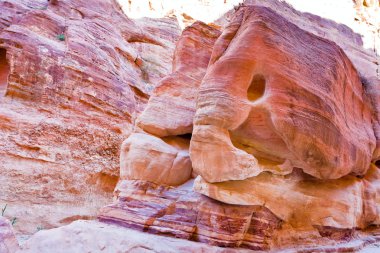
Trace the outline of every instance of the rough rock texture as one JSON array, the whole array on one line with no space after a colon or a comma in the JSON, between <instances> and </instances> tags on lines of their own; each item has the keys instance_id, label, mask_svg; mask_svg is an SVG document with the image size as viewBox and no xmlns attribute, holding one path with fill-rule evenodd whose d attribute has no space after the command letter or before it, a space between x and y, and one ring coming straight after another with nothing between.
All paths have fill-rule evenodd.
<instances>
[{"instance_id":1,"label":"rough rock texture","mask_svg":"<svg viewBox=\"0 0 380 253\"><path fill-rule=\"evenodd\" d=\"M209 26L199 21L184 30L174 52L174 43L178 38L177 20L183 25L192 22L193 18L180 10L186 10L184 1L166 1L175 7L169 18L129 20L113 0L67 1L12 1L0 2L0 77L0 92L6 96L0 98L0 141L5 144L0 149L0 165L1 201L9 202L8 215L19 218L15 228L29 232L40 228L64 224L76 219L90 219L97 208L106 201L119 178L117 160L120 142L127 137L120 149L120 180L115 191L115 202L101 209L98 217L103 223L81 221L62 228L39 232L23 246L26 252L78 251L109 252L125 251L186 252L221 252L222 249L167 237L162 235L227 247L244 247L257 250L287 250L291 252L358 251L367 244L379 241L379 231L370 226L379 224L380 180L377 168L373 165L380 157L380 141L378 57L375 44L366 43L346 26L309 14L296 11L284 2L247 0L246 4L256 6L236 8ZM171 8L159 1L128 1L129 13L144 7L164 12ZM365 22L376 24L366 13L367 8L379 9L373 2L356 0L358 18ZM211 17L223 9L213 8L214 1L195 1L212 9ZM156 235L142 235L125 227L141 230ZM227 24L220 38L219 28ZM223 6L240 1L224 1ZM362 49L368 45L376 51ZM192 178L198 176L193 187ZM105 224L111 222L124 227Z\"/></svg>"},{"instance_id":2,"label":"rough rock texture","mask_svg":"<svg viewBox=\"0 0 380 253\"><path fill-rule=\"evenodd\" d=\"M119 152L121 143L130 132L136 116L143 110L152 89L159 79L171 72L171 65L174 48L180 31L176 19L166 18L154 20L147 18L136 21L129 20L114 1L58 1L54 4L43 1L0 1L0 143L0 181L1 185L0 204L1 208L8 202L7 216L19 219L14 228L21 233L34 233L38 226L46 228L62 225L77 219L93 218L98 208L110 202L113 190L119 177Z\"/></svg>"},{"instance_id":3,"label":"rough rock texture","mask_svg":"<svg viewBox=\"0 0 380 253\"><path fill-rule=\"evenodd\" d=\"M226 247L240 247L261 250L269 249L269 244L273 230L279 227L281 221L265 208L258 206L241 206L224 204L210 199L192 191L192 181L177 188L155 184L145 181L131 181L125 180L120 182L115 190L117 197L117 202L103 208L100 212L99 220L116 224L150 233L169 236Z\"/></svg>"},{"instance_id":4,"label":"rough rock texture","mask_svg":"<svg viewBox=\"0 0 380 253\"><path fill-rule=\"evenodd\" d=\"M19 248L19 246L13 231L11 223L6 219L5 218L0 216L0 252L3 253L12 253L16 252Z\"/></svg>"},{"instance_id":5,"label":"rough rock texture","mask_svg":"<svg viewBox=\"0 0 380 253\"><path fill-rule=\"evenodd\" d=\"M326 250L348 251L359 250L363 245L379 240L367 227L379 223L379 170L370 162L376 160L375 110L376 102L368 91L377 85L377 79L363 85L363 77L367 74L373 77L373 70L359 73L341 48L329 39L345 38L355 42L343 44L360 46L360 39L348 29L339 30L339 25L325 21L320 21L313 15L304 15L319 24L304 23L303 30L272 10L284 6L287 11L291 7L269 0L269 8L260 6L241 6L233 15L232 20L213 46L212 52L201 43L189 44L189 38L214 44L216 36L209 37L209 33L198 33L208 28L201 23L197 23L184 31L177 45L172 74L164 78L154 91L145 110L136 121L135 133L125 140L121 153L121 179L115 192L116 202L100 210L99 219L150 233L182 238L221 246L246 247L257 250L282 249L298 246L305 252L317 251L316 245L326 245ZM189 188L190 176L191 167L177 165L187 151L186 139L190 139L190 154L194 177L199 174L194 184L194 190L222 202L216 202L195 193ZM194 61L191 55L201 59L199 77L194 81L182 77L181 73L194 73ZM320 37L316 35L322 32L318 24L337 28L336 34ZM302 14L292 9L290 21L302 20ZM368 62L358 57L366 51L357 50L354 63ZM175 68L178 61L183 63L180 71Z\"/></svg>"},{"instance_id":6,"label":"rough rock texture","mask_svg":"<svg viewBox=\"0 0 380 253\"><path fill-rule=\"evenodd\" d=\"M179 239L151 235L134 230L128 229L118 226L103 223L95 221L76 221L69 225L46 231L39 232L23 246L22 250L18 251L20 253L64 253L68 252L73 253L94 252L111 253L120 252L143 253L147 252L168 253L186 252L195 253L202 252L219 253L250 252L246 250L241 250L225 249Z\"/></svg>"}]
</instances>

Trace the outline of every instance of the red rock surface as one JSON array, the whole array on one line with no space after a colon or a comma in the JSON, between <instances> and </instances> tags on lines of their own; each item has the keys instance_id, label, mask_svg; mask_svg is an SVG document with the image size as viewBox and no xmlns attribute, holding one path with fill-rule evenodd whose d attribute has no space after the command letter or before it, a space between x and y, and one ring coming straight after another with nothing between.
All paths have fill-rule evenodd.
<instances>
[{"instance_id":1,"label":"red rock surface","mask_svg":"<svg viewBox=\"0 0 380 253\"><path fill-rule=\"evenodd\" d=\"M185 252L194 253L202 252L213 253L247 253L252 251L247 250L216 247L201 243L198 243L186 240L159 236L141 232L123 227L96 221L75 221L72 224L46 231L40 231L24 244L20 253L51 253L53 248L55 253L64 253L68 252L72 253L95 252L109 253L122 252L143 253L148 252L171 253Z\"/></svg>"},{"instance_id":2,"label":"red rock surface","mask_svg":"<svg viewBox=\"0 0 380 253\"><path fill-rule=\"evenodd\" d=\"M167 18L154 20L148 18L136 21L128 19L115 1L59 1L53 5L45 1L12 1L0 1L0 143L0 179L1 185L0 206L8 205L7 215L19 218L14 228L21 233L34 233L39 225L45 228L66 224L76 219L91 219L98 209L111 201L111 195L119 176L119 151L122 141L130 131L135 118L144 108L151 90L159 79L171 72L171 64L174 47L180 31L175 19ZM9 68L8 84L3 83L6 79L5 52Z\"/></svg>"},{"instance_id":3,"label":"red rock surface","mask_svg":"<svg viewBox=\"0 0 380 253\"><path fill-rule=\"evenodd\" d=\"M134 131L123 143L120 155L120 168L121 180L145 180L159 184L176 186L184 183L191 178L192 168L189 153L189 138L192 132L192 125L198 88L202 79L205 74L211 54L213 45L220 33L217 29L212 28L201 22L197 22L184 30L176 46L173 61L173 72L162 79L153 92L146 108L137 119Z\"/></svg>"},{"instance_id":4,"label":"red rock surface","mask_svg":"<svg viewBox=\"0 0 380 253\"><path fill-rule=\"evenodd\" d=\"M277 174L288 174L293 167L301 168L305 172L313 176L324 179L335 179L351 173L364 176L369 167L376 144L372 123L372 108L355 68L339 47L334 43L305 32L267 8L261 7L241 7L216 43L206 75L200 87L190 152L194 170L210 182L217 182L229 180L240 180L257 175L264 170Z\"/></svg>"},{"instance_id":5,"label":"red rock surface","mask_svg":"<svg viewBox=\"0 0 380 253\"><path fill-rule=\"evenodd\" d=\"M177 44L173 61L173 72L169 75L162 79L154 90L146 108L138 119L136 125L147 133L162 137L175 135L192 134L193 118L195 112L195 107L197 91L203 77L204 77L210 58L213 46L220 33L219 31L201 22L197 22L184 30Z\"/></svg>"},{"instance_id":6,"label":"red rock surface","mask_svg":"<svg viewBox=\"0 0 380 253\"><path fill-rule=\"evenodd\" d=\"M244 6L236 11L231 22L216 41L207 69L203 68L200 76L204 76L201 85L186 86L187 79L181 79L179 73L191 73L193 61L183 61L183 69L166 77L153 93L145 110L137 120L135 131L124 143L121 155L121 180L115 192L117 201L101 210L98 219L151 233L204 242L220 246L245 247L264 250L300 246L306 253L318 250L317 245L325 245L326 249L340 251L361 249L366 241L375 242L377 237L373 234L367 238L367 226L378 224L378 169L370 163L375 157L376 139L372 123L376 104L367 93L356 69L342 49L333 42L303 30L288 21L269 8ZM189 168L181 169L176 165L178 150L187 151L186 145L169 152L169 146L178 147L178 139L184 137L191 138L190 150L194 176L199 174L194 184L194 190L222 202L216 202L198 195L189 189L191 182L178 186L189 178ZM175 54L180 59L194 50L184 38L196 35L196 40L201 42L206 34L199 34L188 28L182 35ZM253 229L233 231L243 223L228 210L233 209L243 218L247 207L258 217L258 223L245 219L244 226ZM340 35L354 40L359 39L347 30ZM189 122L193 115L191 106L197 106L193 127ZM198 46L197 54L208 55L210 51ZM217 216L205 223L199 222L211 213ZM173 75L180 83L171 86ZM246 238L255 238L253 243L246 243ZM229 228L223 225L228 216ZM358 244L353 243L355 238L360 238ZM314 25L307 27L315 32ZM181 48L187 53L179 54ZM192 103L197 96L197 104Z\"/></svg>"},{"instance_id":7,"label":"red rock surface","mask_svg":"<svg viewBox=\"0 0 380 253\"><path fill-rule=\"evenodd\" d=\"M280 221L265 208L258 206L250 206L228 205L210 199L192 191L192 180L185 185L176 188L155 184L145 181L133 181L123 180L115 190L117 198L117 203L105 207L100 211L99 220L116 224L150 233L169 236L226 247L239 247L260 250L268 250L273 230L279 227Z\"/></svg>"},{"instance_id":8,"label":"red rock surface","mask_svg":"<svg viewBox=\"0 0 380 253\"><path fill-rule=\"evenodd\" d=\"M117 183L114 203L101 209L98 216L101 221L81 221L56 229L39 232L26 242L21 252L114 252L118 251L197 252L233 252L241 251L208 246L238 247L259 250L287 250L291 252L358 251L366 245L379 240L378 230L370 226L379 224L379 170L373 165L380 157L380 137L378 58L377 53L362 49L369 44L346 26L314 15L298 12L282 1L246 0L247 6L237 7L209 26L199 21L185 29L179 38L179 26L193 21L192 14L180 12L190 1L166 2L176 6L165 19L143 18L135 20L127 18L115 0L21 1L0 1L0 95L0 143L0 182L3 187L0 196L0 206L9 203L6 215L19 218L15 226L18 231L29 233L44 228L65 224L77 219L91 219L98 208L111 200L111 193ZM138 2L128 1L128 7L147 6L152 12L168 9L161 1L148 0ZM369 3L356 1L358 15L363 22L374 22L359 6ZM215 0L201 2L208 7L196 14L212 9L211 17L224 8L213 8ZM6 237L14 241L8 223ZM229 0L217 7L232 4ZM0 245L5 241L0 232ZM120 178L118 163L120 152ZM138 230L152 234L141 234Z\"/></svg>"}]
</instances>

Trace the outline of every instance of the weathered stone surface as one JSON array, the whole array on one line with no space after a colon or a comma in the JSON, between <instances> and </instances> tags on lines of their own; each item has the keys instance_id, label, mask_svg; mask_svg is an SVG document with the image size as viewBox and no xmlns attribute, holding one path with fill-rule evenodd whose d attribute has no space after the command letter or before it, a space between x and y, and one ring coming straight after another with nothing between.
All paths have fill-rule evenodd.
<instances>
[{"instance_id":1,"label":"weathered stone surface","mask_svg":"<svg viewBox=\"0 0 380 253\"><path fill-rule=\"evenodd\" d=\"M380 201L378 197L380 190L380 173L378 167L372 166L364 178L360 179L353 176L348 176L335 180L321 181L305 174L300 171L295 171L291 174L286 176L274 175L267 172L255 177L240 181L232 181L217 183L209 183L200 177L195 180L194 190L224 203L250 205L264 205L282 220L290 224L295 228L308 228L319 226L323 227L342 228L365 228L369 225L375 225L379 224L380 207Z\"/></svg>"},{"instance_id":2,"label":"weathered stone surface","mask_svg":"<svg viewBox=\"0 0 380 253\"><path fill-rule=\"evenodd\" d=\"M12 253L17 252L15 251L19 249L19 246L13 231L11 223L6 219L4 217L0 216L0 252L3 253Z\"/></svg>"},{"instance_id":3,"label":"weathered stone surface","mask_svg":"<svg viewBox=\"0 0 380 253\"><path fill-rule=\"evenodd\" d=\"M7 215L18 218L15 228L18 233L34 233L38 227L49 228L66 224L76 219L92 219L98 209L111 201L112 193L119 176L119 153L121 143L131 131L134 120L144 108L152 89L159 79L171 72L171 63L176 41L180 32L176 19L167 18L155 20L148 18L136 21L127 18L115 1L58 1L54 4L44 1L13 1L0 1L0 144L0 179L1 185L0 206L8 205Z\"/></svg>"},{"instance_id":4,"label":"weathered stone surface","mask_svg":"<svg viewBox=\"0 0 380 253\"><path fill-rule=\"evenodd\" d=\"M257 175L263 171L269 171L276 174L289 174L294 166L311 175L323 179L335 179L351 173L364 176L369 167L376 144L372 123L371 105L366 97L358 74L350 61L336 44L304 31L269 9L264 7L243 6L236 13L233 20L216 42L208 69L200 87L191 143L190 153L194 170L209 182L217 182L229 180L240 180Z\"/></svg>"},{"instance_id":5,"label":"weathered stone surface","mask_svg":"<svg viewBox=\"0 0 380 253\"><path fill-rule=\"evenodd\" d=\"M33 238L26 242L22 249L17 253L64 253L68 252L73 253L93 252L96 253L100 252L104 253L127 252L135 253L146 252L173 253L182 252L198 253L199 252L222 253L233 253L237 252L246 253L250 251L239 249L235 250L215 247L204 244L184 240L153 235L109 224L93 221L76 221L69 225L46 231L41 231L34 235Z\"/></svg>"},{"instance_id":6,"label":"weathered stone surface","mask_svg":"<svg viewBox=\"0 0 380 253\"><path fill-rule=\"evenodd\" d=\"M188 150L190 141L180 137L169 137L161 139L151 135L140 133L133 133L129 138L124 141L121 148L120 157L120 179L122 180L141 179L156 183L156 184L171 185L173 186L182 184L186 182L191 178L192 168Z\"/></svg>"},{"instance_id":7,"label":"weathered stone surface","mask_svg":"<svg viewBox=\"0 0 380 253\"><path fill-rule=\"evenodd\" d=\"M221 32L201 22L197 22L184 30L177 44L173 60L173 72L161 80L150 98L146 108L136 121L135 133L129 136L124 142L121 149L120 164L121 180L144 180L165 185L180 185L191 179L192 167L188 152L189 146L189 137L185 134L191 134L193 117L195 113L195 105L198 87L206 71L211 54L213 44Z\"/></svg>"},{"instance_id":8,"label":"weathered stone surface","mask_svg":"<svg viewBox=\"0 0 380 253\"><path fill-rule=\"evenodd\" d=\"M150 98L146 108L137 120L136 125L148 133L161 137L173 135L180 135L187 134L192 132L193 119L198 88L203 77L204 77L215 41L220 34L219 31L201 22L196 22L191 26L186 28L183 32L177 44L173 61L173 73L162 79L153 92Z\"/></svg>"},{"instance_id":9,"label":"weathered stone surface","mask_svg":"<svg viewBox=\"0 0 380 253\"><path fill-rule=\"evenodd\" d=\"M248 0L246 4L265 5L285 19L259 7L245 12L239 25L233 21L214 47L219 31L199 22L184 30L174 54L173 69L170 65L179 30L174 18L129 20L114 1L49 1L0 1L0 47L5 47L0 53L0 94L7 94L0 97L0 141L7 144L0 148L0 183L5 186L0 195L3 202L13 201L9 206L9 215L21 217L16 229L30 232L36 229L36 219L44 228L67 223L78 218L90 219L97 207L108 200L111 192L119 178L117 160L120 142L128 136L121 149L121 179L115 192L116 202L102 209L99 216L101 220L156 234L152 236L99 222L79 222L63 228L38 233L24 246L25 252L85 252L147 251L166 252L235 252L214 247L157 236L163 235L223 246L296 252L341 251L358 251L367 244L379 240L378 232L365 227L379 223L379 170L372 166L368 171L370 160L375 163L380 156L378 57L362 48L361 38L347 27L313 15L297 12L284 2ZM176 10L168 14L184 24L194 21L193 15L208 13L192 7L193 13L181 13L190 2L211 8L210 18L222 9L214 8L216 1L165 1L128 1L129 13L141 13L136 6L164 13L172 3ZM204 115L197 118L193 137L193 118L200 84L207 70L205 81L219 85L202 85L197 108L214 107L205 117L220 120L220 124L198 124ZM192 171L188 150L190 137L200 145L194 146L196 165L208 170ZM321 150L329 164L320 170L316 150ZM201 174L196 181L195 190L224 202L218 202L193 191L191 177ZM227 14L210 26L215 26L230 22ZM212 50L218 59L207 68ZM210 183L205 180L217 181L240 178L245 180ZM240 117L247 104L249 108L246 119ZM253 165L258 172L256 177L247 169ZM229 13L238 18L244 8ZM254 76L253 69L262 71L261 75ZM146 110L139 116L151 94ZM363 22L373 22L362 14ZM225 100L226 94L231 97L232 104ZM232 4L229 0L217 7ZM370 5L366 1L356 5ZM230 32L239 27L237 34ZM5 81L9 71L9 84Z\"/></svg>"},{"instance_id":10,"label":"weathered stone surface","mask_svg":"<svg viewBox=\"0 0 380 253\"><path fill-rule=\"evenodd\" d=\"M228 247L240 247L261 250L269 249L269 243L273 230L279 227L280 221L264 207L256 206L248 206L230 205L212 200L192 191L192 181L179 187L160 186L146 181L133 181L125 180L120 182L115 190L117 202L101 209L99 217L100 221L110 222L150 233L169 236L201 242L206 242L212 245Z\"/></svg>"},{"instance_id":11,"label":"weathered stone surface","mask_svg":"<svg viewBox=\"0 0 380 253\"><path fill-rule=\"evenodd\" d=\"M326 249L339 251L361 249L366 241L375 242L376 236L365 237L367 225L378 224L378 171L374 166L369 170L376 144L372 123L374 112L370 97L366 94L356 69L341 49L332 42L302 30L267 8L243 6L235 13L235 17L213 47L213 54L206 70L211 49L193 45L213 44L217 36L198 32L208 30L204 24L198 23L184 31L177 45L173 66L174 72L162 80L150 99L146 109L136 122L135 133L126 140L121 153L121 180L116 190L117 201L101 210L98 219L147 232L231 247L246 247L257 250L280 249L299 246L306 252L314 252L316 245L326 245ZM214 202L193 192L189 187L190 181L184 185L173 187L189 179L189 173L170 173L178 152L173 146L182 137L191 137L192 164L196 169L193 175L200 174L195 183L194 190L222 202ZM191 133L195 106L194 99L199 91L192 135L182 135ZM194 62L201 54L200 71L194 67ZM358 237L362 233L358 244L344 244ZM175 66L179 59L183 64L179 72ZM184 77L198 74L195 82ZM250 220L246 210L250 211L257 220ZM350 33L342 33L350 39L358 39ZM254 165L257 170L253 174L248 169ZM189 36L196 42L190 45ZM198 82L206 74L200 87ZM246 179L241 181L228 181L232 179ZM317 33L314 26L307 27ZM355 228L363 229L356 233Z\"/></svg>"}]
</instances>

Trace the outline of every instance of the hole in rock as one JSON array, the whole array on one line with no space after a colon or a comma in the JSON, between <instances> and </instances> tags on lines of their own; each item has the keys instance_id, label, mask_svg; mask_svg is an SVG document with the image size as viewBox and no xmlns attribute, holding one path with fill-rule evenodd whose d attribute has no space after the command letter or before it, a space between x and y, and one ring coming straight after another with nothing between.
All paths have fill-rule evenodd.
<instances>
[{"instance_id":1,"label":"hole in rock","mask_svg":"<svg viewBox=\"0 0 380 253\"><path fill-rule=\"evenodd\" d=\"M0 96L4 96L7 88L7 83L9 72L9 68L8 64L6 60L6 50L1 48L0 49Z\"/></svg>"},{"instance_id":2,"label":"hole in rock","mask_svg":"<svg viewBox=\"0 0 380 253\"><path fill-rule=\"evenodd\" d=\"M379 169L380 167L380 160L379 160L375 162L375 164Z\"/></svg>"},{"instance_id":3,"label":"hole in rock","mask_svg":"<svg viewBox=\"0 0 380 253\"><path fill-rule=\"evenodd\" d=\"M178 135L178 137L180 137L184 139L191 140L192 136L192 134L191 133L187 133L187 134Z\"/></svg>"},{"instance_id":4,"label":"hole in rock","mask_svg":"<svg viewBox=\"0 0 380 253\"><path fill-rule=\"evenodd\" d=\"M250 85L248 89L248 93L247 96L250 101L254 101L262 97L265 91L266 81L263 75L258 74L254 76Z\"/></svg>"}]
</instances>

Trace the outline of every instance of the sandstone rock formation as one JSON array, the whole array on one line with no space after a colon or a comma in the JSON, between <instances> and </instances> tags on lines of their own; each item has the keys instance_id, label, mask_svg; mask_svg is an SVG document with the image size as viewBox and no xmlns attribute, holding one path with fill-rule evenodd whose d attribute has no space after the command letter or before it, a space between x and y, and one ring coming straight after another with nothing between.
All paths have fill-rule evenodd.
<instances>
[{"instance_id":1,"label":"sandstone rock formation","mask_svg":"<svg viewBox=\"0 0 380 253\"><path fill-rule=\"evenodd\" d=\"M173 72L161 80L154 91L153 91L146 108L137 120L136 125L147 133L160 137L178 135L191 134L193 127L193 118L195 111L197 91L203 77L204 77L210 58L213 46L220 33L217 29L212 28L201 22L196 22L191 26L186 28L183 32L177 44L173 60Z\"/></svg>"},{"instance_id":2,"label":"sandstone rock formation","mask_svg":"<svg viewBox=\"0 0 380 253\"><path fill-rule=\"evenodd\" d=\"M376 48L346 26L308 13L301 13L282 1L247 0L211 24L196 22L180 32L179 26L191 24L198 13L186 13L183 0L166 5L156 0L133 1L97 0L37 1L0 1L0 141L5 144L0 147L0 206L9 203L6 215L19 218L14 228L19 232L27 233L68 223L77 219L92 219L96 210L110 201L114 189L114 202L100 209L97 221L79 221L60 228L38 232L24 244L19 252L149 252L245 252L244 248L269 251L312 252L357 251L369 244L379 241L380 189L379 161L380 157L380 80L378 74L379 59ZM366 28L377 25L366 8L378 8L371 1L356 1L356 14ZM168 17L159 19L143 18L133 20L123 15L122 8L129 14L142 14L147 7L152 14L169 10ZM7 245L18 248L8 223L0 227L0 247ZM233 1L228 0L208 14L210 19ZM191 1L212 8L214 1Z\"/></svg>"},{"instance_id":3,"label":"sandstone rock formation","mask_svg":"<svg viewBox=\"0 0 380 253\"><path fill-rule=\"evenodd\" d=\"M113 253L118 252L129 252L133 253L148 252L171 253L183 252L196 253L200 252L221 253L247 253L250 251L242 250L225 249L189 241L152 235L134 230L95 221L76 221L69 225L47 231L39 231L31 240L27 241L20 253L51 253L53 248L55 253L64 253L68 252L72 253L95 252Z\"/></svg>"},{"instance_id":4,"label":"sandstone rock formation","mask_svg":"<svg viewBox=\"0 0 380 253\"><path fill-rule=\"evenodd\" d=\"M146 108L136 120L135 132L123 143L120 156L120 168L121 180L145 180L159 184L169 185L173 186L183 184L191 178L192 168L188 150L190 142L188 135L192 133L192 120L195 113L195 105L198 88L202 79L206 72L207 66L211 55L212 47L216 39L220 35L219 31L201 22L197 22L184 30L177 44L173 61L173 72L161 80L154 91Z\"/></svg>"},{"instance_id":5,"label":"sandstone rock formation","mask_svg":"<svg viewBox=\"0 0 380 253\"><path fill-rule=\"evenodd\" d=\"M208 39L208 33L198 33L199 29L206 30L199 22L184 31L177 45L173 67L177 60L183 62L182 67L163 79L154 91L145 110L136 121L135 132L123 144L121 154L121 179L115 191L116 202L101 209L99 220L151 233L176 237L227 247L245 247L257 250L264 250L304 245L305 252L314 252L317 244L330 245L331 249L354 250L364 245L368 226L379 224L379 179L378 168L370 163L377 160L375 127L377 102L368 90L376 90L377 80L373 80L373 71L359 73L341 48L330 40L317 36L318 32L314 25L307 25L309 32L296 26L270 8L252 3L238 9L233 15L233 19L216 41ZM332 246L338 242L349 241L360 237L364 244ZM219 201L215 202L191 191L191 169L196 177L193 190ZM185 168L181 162L187 154L188 142L190 138L190 162ZM205 51L197 42L204 41L212 42L213 49ZM201 55L200 70L194 68L194 55ZM339 36L355 39L359 39L347 30ZM194 72L199 74L194 81L185 77ZM372 81L363 85L363 76L370 76ZM191 53L198 44L197 54ZM191 36L196 42L189 45ZM373 235L371 241L377 241L377 237ZM281 4L273 3L272 8ZM302 19L297 15L293 20Z\"/></svg>"},{"instance_id":6,"label":"sandstone rock formation","mask_svg":"<svg viewBox=\"0 0 380 253\"><path fill-rule=\"evenodd\" d=\"M368 169L376 144L372 125L371 104L366 99L363 88L356 70L344 53L336 44L305 32L268 9L261 7L241 7L216 43L208 69L199 91L197 111L194 120L194 128L190 152L194 170L210 182L217 182L229 180L239 180L258 175L263 171L270 171L275 174L289 174L293 167L301 168L307 173L318 178L333 179L349 174L364 175Z\"/></svg>"},{"instance_id":7,"label":"sandstone rock formation","mask_svg":"<svg viewBox=\"0 0 380 253\"><path fill-rule=\"evenodd\" d=\"M365 228L369 225L378 223L379 209L378 168L370 165L372 160L376 160L376 137L372 125L376 109L365 89L354 66L337 45L300 29L266 8L243 6L235 14L234 18L215 44L209 67L200 87L190 151L193 168L200 176L196 179L194 190L225 203L248 205L263 205L283 221L295 228L325 228L342 229ZM378 87L375 82L366 86Z\"/></svg>"},{"instance_id":8,"label":"sandstone rock formation","mask_svg":"<svg viewBox=\"0 0 380 253\"><path fill-rule=\"evenodd\" d=\"M274 230L280 228L280 220L264 207L258 205L254 206L230 205L215 201L196 193L192 189L193 180L179 187L164 186L140 180L122 180L115 190L117 197L117 202L104 208L100 211L99 220L159 235L163 235L226 247L238 247L259 250L268 250Z\"/></svg>"},{"instance_id":9,"label":"sandstone rock formation","mask_svg":"<svg viewBox=\"0 0 380 253\"><path fill-rule=\"evenodd\" d=\"M161 78L171 72L172 55L180 30L175 19L165 18L155 20L147 18L136 21L127 18L115 1L58 1L53 5L46 0L32 1L0 1L0 143L0 179L1 185L0 206L8 205L7 215L19 219L14 228L21 233L34 233L39 226L46 228L63 225L77 219L92 219L99 208L109 203L119 176L119 152L121 143L130 132L136 116L144 107L151 91Z\"/></svg>"}]
</instances>

